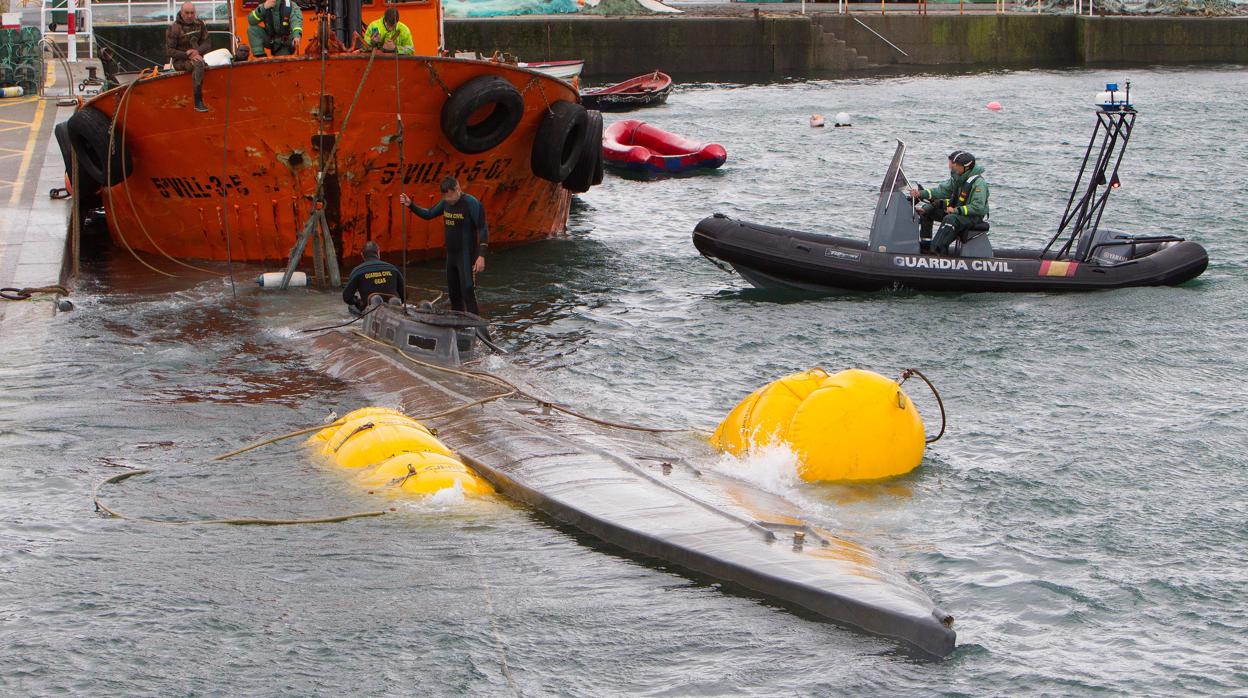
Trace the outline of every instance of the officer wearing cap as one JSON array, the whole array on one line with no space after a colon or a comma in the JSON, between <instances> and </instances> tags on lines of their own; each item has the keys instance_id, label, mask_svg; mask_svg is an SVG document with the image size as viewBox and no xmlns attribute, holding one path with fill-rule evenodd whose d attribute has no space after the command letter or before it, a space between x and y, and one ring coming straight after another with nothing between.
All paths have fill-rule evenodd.
<instances>
[{"instance_id":1,"label":"officer wearing cap","mask_svg":"<svg viewBox=\"0 0 1248 698\"><path fill-rule=\"evenodd\" d=\"M384 300L396 298L401 302L405 302L405 284L402 274L396 266L380 259L380 250L377 242L369 240L363 246L362 251L363 263L353 269L342 294L343 301L348 304L350 310L358 314L366 310L373 297L379 297Z\"/></svg>"},{"instance_id":2,"label":"officer wearing cap","mask_svg":"<svg viewBox=\"0 0 1248 698\"><path fill-rule=\"evenodd\" d=\"M948 254L950 246L960 236L986 219L989 214L989 186L983 175L983 168L969 151L958 150L948 155L950 178L941 184L929 189L912 188L910 194L922 219L921 237L925 239L932 238L931 250L938 254ZM938 219L942 222L933 239L932 234L933 223Z\"/></svg>"}]
</instances>

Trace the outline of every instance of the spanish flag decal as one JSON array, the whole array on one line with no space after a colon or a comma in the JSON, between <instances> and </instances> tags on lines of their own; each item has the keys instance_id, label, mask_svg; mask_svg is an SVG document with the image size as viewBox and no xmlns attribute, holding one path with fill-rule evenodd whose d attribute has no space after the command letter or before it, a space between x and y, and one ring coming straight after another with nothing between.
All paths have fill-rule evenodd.
<instances>
[{"instance_id":1,"label":"spanish flag decal","mask_svg":"<svg viewBox=\"0 0 1248 698\"><path fill-rule=\"evenodd\" d=\"M1071 277L1075 275L1079 264L1078 262L1058 261L1047 260L1042 262L1039 271L1039 276L1064 277Z\"/></svg>"}]
</instances>

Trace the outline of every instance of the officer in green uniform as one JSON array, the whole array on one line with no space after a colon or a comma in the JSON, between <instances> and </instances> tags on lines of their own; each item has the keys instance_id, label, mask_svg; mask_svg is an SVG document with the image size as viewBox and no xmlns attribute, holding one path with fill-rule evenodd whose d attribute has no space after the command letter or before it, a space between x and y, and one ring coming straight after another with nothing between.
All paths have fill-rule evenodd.
<instances>
[{"instance_id":1,"label":"officer in green uniform","mask_svg":"<svg viewBox=\"0 0 1248 698\"><path fill-rule=\"evenodd\" d=\"M247 33L253 57L259 58L266 57L266 48L270 51L272 56L284 56L297 54L302 33L302 13L300 7L292 0L263 0L254 11L247 15L248 27Z\"/></svg>"},{"instance_id":2,"label":"officer in green uniform","mask_svg":"<svg viewBox=\"0 0 1248 698\"><path fill-rule=\"evenodd\" d=\"M913 188L910 193L916 204L916 210L922 217L921 238L932 238L932 228L935 220L940 219L941 225L932 241L931 249L937 254L948 254L950 246L962 234L985 220L989 214L989 186L983 175L983 168L969 151L958 150L948 155L950 178L941 184L929 189Z\"/></svg>"},{"instance_id":3,"label":"officer in green uniform","mask_svg":"<svg viewBox=\"0 0 1248 698\"><path fill-rule=\"evenodd\" d=\"M363 263L352 270L342 296L344 302L348 304L353 312L360 313L367 308L372 297L377 296L387 299L394 297L405 303L405 283L400 270L394 265L379 259L379 245L374 241L367 241L362 248Z\"/></svg>"}]
</instances>

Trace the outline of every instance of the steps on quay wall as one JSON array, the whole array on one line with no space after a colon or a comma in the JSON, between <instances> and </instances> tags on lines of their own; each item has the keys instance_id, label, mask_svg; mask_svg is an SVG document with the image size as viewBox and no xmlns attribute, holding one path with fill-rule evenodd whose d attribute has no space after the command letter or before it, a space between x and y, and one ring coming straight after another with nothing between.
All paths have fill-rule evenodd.
<instances>
[{"instance_id":1,"label":"steps on quay wall","mask_svg":"<svg viewBox=\"0 0 1248 698\"><path fill-rule=\"evenodd\" d=\"M872 65L868 57L860 54L856 49L848 46L846 41L837 38L835 34L820 27L821 33L815 57L815 69L823 71L848 72L866 69Z\"/></svg>"}]
</instances>

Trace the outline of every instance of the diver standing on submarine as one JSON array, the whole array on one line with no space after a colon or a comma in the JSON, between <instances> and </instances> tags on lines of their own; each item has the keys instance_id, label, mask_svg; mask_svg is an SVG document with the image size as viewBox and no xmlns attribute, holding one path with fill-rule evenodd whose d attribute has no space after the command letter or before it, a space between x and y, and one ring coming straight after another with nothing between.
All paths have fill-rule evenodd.
<instances>
[{"instance_id":1,"label":"diver standing on submarine","mask_svg":"<svg viewBox=\"0 0 1248 698\"><path fill-rule=\"evenodd\" d=\"M484 271L488 239L488 232L484 208L479 200L461 190L455 177L446 177L440 184L441 200L428 210L418 205L405 193L400 194L400 203L422 219L430 220L441 214L444 220L444 226L448 293L453 309L480 315L475 295L475 274Z\"/></svg>"}]
</instances>

